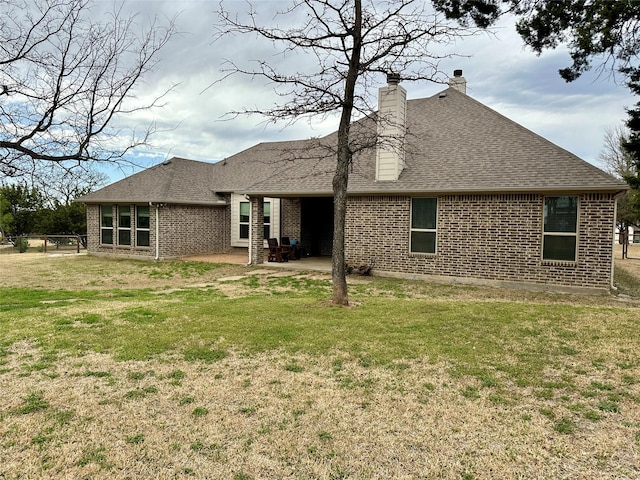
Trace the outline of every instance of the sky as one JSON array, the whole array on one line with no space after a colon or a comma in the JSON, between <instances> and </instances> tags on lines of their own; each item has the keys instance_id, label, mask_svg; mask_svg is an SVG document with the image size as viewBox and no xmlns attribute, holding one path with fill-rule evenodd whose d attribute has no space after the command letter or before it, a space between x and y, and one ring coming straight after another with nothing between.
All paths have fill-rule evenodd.
<instances>
[{"instance_id":1,"label":"sky","mask_svg":"<svg viewBox=\"0 0 640 480\"><path fill-rule=\"evenodd\" d=\"M205 161L218 161L261 142L310 138L327 134L337 129L337 118L327 118L296 122L292 125L267 123L261 116L242 116L233 118L227 113L244 107L267 106L283 101L265 81L236 76L222 81L224 60L229 59L242 63L266 57L276 66L291 68L290 60L274 54L269 44L245 38L229 37L215 40L218 0L125 0L123 7L126 12L137 15L136 22L142 29L156 17L162 22L174 17L179 32L161 52L160 61L154 70L144 78L136 92L136 101L143 102L173 87L163 100L164 106L118 120L122 126L136 128L153 122L157 129L149 147L135 150L128 158L136 165L104 169L112 182L143 168L151 166L174 156ZM467 94L502 114L589 162L602 167L598 157L603 148L605 132L623 124L627 111L637 101L625 86L606 73L591 72L571 83L564 83L557 70L570 65L569 53L562 48L538 56L524 47L514 28L514 18L504 18L493 30L492 35L482 34L466 38L447 47L447 51L461 55L440 61L439 69L451 76L455 69L462 69L467 82ZM444 89L446 85L424 81L404 84L409 99L428 97ZM259 11L285 7L290 2L272 0L253 2ZM97 18L113 8L113 0L97 0L92 13ZM228 9L246 10L246 3L242 1L226 2ZM377 87L383 87L387 80L381 75ZM263 18L269 21L272 17L264 13ZM303 62L295 68L305 69Z\"/></svg>"}]
</instances>

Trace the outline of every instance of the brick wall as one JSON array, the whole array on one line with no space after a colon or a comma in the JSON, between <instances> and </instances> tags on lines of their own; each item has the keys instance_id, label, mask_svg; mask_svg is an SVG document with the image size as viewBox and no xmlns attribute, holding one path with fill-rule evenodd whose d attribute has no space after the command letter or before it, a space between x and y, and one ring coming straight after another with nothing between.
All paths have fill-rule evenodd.
<instances>
[{"instance_id":1,"label":"brick wall","mask_svg":"<svg viewBox=\"0 0 640 480\"><path fill-rule=\"evenodd\" d=\"M100 240L100 210L99 205L88 204L86 205L87 225L87 251L90 253L98 253Z\"/></svg>"},{"instance_id":2,"label":"brick wall","mask_svg":"<svg viewBox=\"0 0 640 480\"><path fill-rule=\"evenodd\" d=\"M348 264L359 265L376 259L376 270L409 274L580 287L609 289L612 263L614 199L612 194L583 194L579 196L578 262L551 262L541 260L542 220L544 196L536 194L495 195L446 195L438 197L437 250L435 255L409 253L410 196L376 196L348 197L346 239L346 256ZM224 252L230 251L230 212L228 207L168 206L160 208L161 258ZM88 252L114 255L155 258L155 207L150 212L150 247L143 248L100 245L100 214L98 205L87 205ZM300 235L300 203L295 200L282 199L282 234L295 238ZM262 230L253 232L254 253L262 252ZM258 203L252 204L253 214L258 214Z\"/></svg>"},{"instance_id":3,"label":"brick wall","mask_svg":"<svg viewBox=\"0 0 640 480\"><path fill-rule=\"evenodd\" d=\"M281 201L281 236L287 236L293 239L301 240L301 205L299 199L282 198Z\"/></svg>"},{"instance_id":4,"label":"brick wall","mask_svg":"<svg viewBox=\"0 0 640 480\"><path fill-rule=\"evenodd\" d=\"M159 208L160 245L159 252L160 258L172 258L190 255L199 255L228 252L231 248L229 235L230 221L229 207L186 206L182 205L166 205ZM100 210L99 205L87 205L88 252L109 255L154 259L156 255L156 207L150 207L150 247L135 247L135 215L132 215L132 246L106 245L100 245ZM114 215L114 240L118 238L115 228L116 218Z\"/></svg>"},{"instance_id":5,"label":"brick wall","mask_svg":"<svg viewBox=\"0 0 640 480\"><path fill-rule=\"evenodd\" d=\"M410 196L349 197L346 236L346 255L348 264L357 265L368 263L374 257L377 270L410 274L456 277L474 279L606 289L610 287L614 206L615 200L611 194L584 194L579 196L578 262L551 262L541 260L542 222L544 196L536 194L514 194L510 195L446 195L438 197L437 250L435 255L409 253Z\"/></svg>"},{"instance_id":6,"label":"brick wall","mask_svg":"<svg viewBox=\"0 0 640 480\"><path fill-rule=\"evenodd\" d=\"M224 252L229 250L229 230L224 228L228 221L228 207L187 206L179 205L169 205L160 208L160 258L172 258L190 255L199 255Z\"/></svg>"},{"instance_id":7,"label":"brick wall","mask_svg":"<svg viewBox=\"0 0 640 480\"><path fill-rule=\"evenodd\" d=\"M264 262L264 225L262 221L264 217L264 198L252 196L250 199L251 217L253 219L260 219L260 221L253 221L250 225L250 244L249 248L251 249L250 256L252 264L260 264Z\"/></svg>"}]
</instances>

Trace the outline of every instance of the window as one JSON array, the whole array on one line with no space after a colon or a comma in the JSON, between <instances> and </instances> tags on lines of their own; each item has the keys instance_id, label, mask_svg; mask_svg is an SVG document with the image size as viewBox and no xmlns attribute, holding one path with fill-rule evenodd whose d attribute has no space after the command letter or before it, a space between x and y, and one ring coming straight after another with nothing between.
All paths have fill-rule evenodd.
<instances>
[{"instance_id":1,"label":"window","mask_svg":"<svg viewBox=\"0 0 640 480\"><path fill-rule=\"evenodd\" d=\"M270 202L264 202L264 229L263 233L264 237L262 238L266 239L271 238L270 232L271 230L271 210L270 206L271 206Z\"/></svg>"},{"instance_id":2,"label":"window","mask_svg":"<svg viewBox=\"0 0 640 480\"><path fill-rule=\"evenodd\" d=\"M250 202L240 202L240 218L239 223L240 233L239 238L244 239L249 239L249 230L250 208Z\"/></svg>"},{"instance_id":3,"label":"window","mask_svg":"<svg viewBox=\"0 0 640 480\"><path fill-rule=\"evenodd\" d=\"M412 198L411 207L410 253L427 253L434 254L436 251L436 238L437 198Z\"/></svg>"},{"instance_id":4,"label":"window","mask_svg":"<svg viewBox=\"0 0 640 480\"><path fill-rule=\"evenodd\" d=\"M239 233L239 239L248 239L249 237L250 202L240 202ZM264 229L263 233L265 239L270 238L271 228L271 202L264 202Z\"/></svg>"},{"instance_id":5,"label":"window","mask_svg":"<svg viewBox=\"0 0 640 480\"><path fill-rule=\"evenodd\" d=\"M113 206L109 205L100 205L101 217L101 244L113 244Z\"/></svg>"},{"instance_id":6,"label":"window","mask_svg":"<svg viewBox=\"0 0 640 480\"><path fill-rule=\"evenodd\" d=\"M136 206L136 246L141 247L150 247L150 211L149 206Z\"/></svg>"},{"instance_id":7,"label":"window","mask_svg":"<svg viewBox=\"0 0 640 480\"><path fill-rule=\"evenodd\" d=\"M131 206L118 206L118 245L131 245Z\"/></svg>"},{"instance_id":8,"label":"window","mask_svg":"<svg viewBox=\"0 0 640 480\"><path fill-rule=\"evenodd\" d=\"M573 196L558 196L556 197L545 197L543 220L543 260L570 261L576 261L577 227L578 198Z\"/></svg>"}]
</instances>

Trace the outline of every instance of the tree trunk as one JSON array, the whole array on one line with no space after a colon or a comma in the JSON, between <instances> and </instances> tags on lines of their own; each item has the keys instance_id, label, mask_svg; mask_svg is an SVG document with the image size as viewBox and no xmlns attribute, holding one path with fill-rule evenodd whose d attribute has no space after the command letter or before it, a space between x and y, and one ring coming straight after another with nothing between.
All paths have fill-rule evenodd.
<instances>
[{"instance_id":1,"label":"tree trunk","mask_svg":"<svg viewBox=\"0 0 640 480\"><path fill-rule=\"evenodd\" d=\"M348 296L346 278L345 252L344 247L347 198L347 192L349 159L348 144L346 149L339 147L336 171L333 180L334 204L334 227L332 261L332 272L333 292L332 303L340 305L348 305L349 301ZM348 140L348 132L346 136Z\"/></svg>"},{"instance_id":2,"label":"tree trunk","mask_svg":"<svg viewBox=\"0 0 640 480\"><path fill-rule=\"evenodd\" d=\"M349 168L352 157L349 142L350 125L354 103L355 89L359 74L361 49L362 45L362 17L361 0L355 0L355 19L352 33L353 44L349 62L349 68L345 84L345 90L341 118L338 133L338 147L336 171L333 179L334 209L334 226L332 264L332 272L333 292L332 303L340 305L349 305L346 278L345 249L345 231L347 200L347 193Z\"/></svg>"}]
</instances>

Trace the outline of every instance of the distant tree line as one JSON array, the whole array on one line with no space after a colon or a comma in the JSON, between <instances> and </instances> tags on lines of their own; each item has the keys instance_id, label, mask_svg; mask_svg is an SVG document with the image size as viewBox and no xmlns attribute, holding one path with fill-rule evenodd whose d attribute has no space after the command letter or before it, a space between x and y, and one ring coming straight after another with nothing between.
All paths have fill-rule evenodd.
<instances>
[{"instance_id":1,"label":"distant tree line","mask_svg":"<svg viewBox=\"0 0 640 480\"><path fill-rule=\"evenodd\" d=\"M35 187L30 187L25 184L0 185L0 237L4 240L21 236L38 234L57 235L86 235L87 228L86 221L86 208L84 204L70 201L65 202L55 198L50 198L41 190Z\"/></svg>"}]
</instances>

